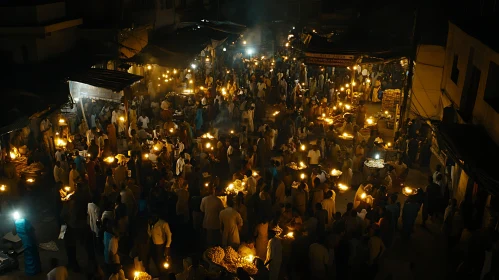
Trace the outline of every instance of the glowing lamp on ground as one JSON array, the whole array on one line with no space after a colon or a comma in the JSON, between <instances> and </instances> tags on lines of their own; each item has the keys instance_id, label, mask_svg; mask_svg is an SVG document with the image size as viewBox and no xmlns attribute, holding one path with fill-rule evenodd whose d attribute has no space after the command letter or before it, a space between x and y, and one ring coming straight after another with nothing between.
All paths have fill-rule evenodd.
<instances>
[{"instance_id":1,"label":"glowing lamp on ground","mask_svg":"<svg viewBox=\"0 0 499 280\"><path fill-rule=\"evenodd\" d=\"M36 181L32 178L29 178L25 181L28 183L33 183Z\"/></svg>"},{"instance_id":2,"label":"glowing lamp on ground","mask_svg":"<svg viewBox=\"0 0 499 280\"><path fill-rule=\"evenodd\" d=\"M211 61L209 60L211 59L207 57L205 60L207 62Z\"/></svg>"},{"instance_id":3,"label":"glowing lamp on ground","mask_svg":"<svg viewBox=\"0 0 499 280\"><path fill-rule=\"evenodd\" d=\"M347 134L346 132L341 135L344 137L348 137L348 132Z\"/></svg>"},{"instance_id":4,"label":"glowing lamp on ground","mask_svg":"<svg viewBox=\"0 0 499 280\"><path fill-rule=\"evenodd\" d=\"M193 82L193 80L189 80L189 84L192 84Z\"/></svg>"},{"instance_id":5,"label":"glowing lamp on ground","mask_svg":"<svg viewBox=\"0 0 499 280\"><path fill-rule=\"evenodd\" d=\"M387 144L387 147L391 147L392 145L389 141Z\"/></svg>"},{"instance_id":6,"label":"glowing lamp on ground","mask_svg":"<svg viewBox=\"0 0 499 280\"><path fill-rule=\"evenodd\" d=\"M402 193L406 196L408 196L413 195L417 193L417 190L411 187L410 187L407 186L402 189Z\"/></svg>"},{"instance_id":7,"label":"glowing lamp on ground","mask_svg":"<svg viewBox=\"0 0 499 280\"><path fill-rule=\"evenodd\" d=\"M387 111L385 111L384 114L387 115L390 113Z\"/></svg>"},{"instance_id":8,"label":"glowing lamp on ground","mask_svg":"<svg viewBox=\"0 0 499 280\"><path fill-rule=\"evenodd\" d=\"M299 165L300 163L300 167L305 167L305 166L304 162L300 162Z\"/></svg>"},{"instance_id":9,"label":"glowing lamp on ground","mask_svg":"<svg viewBox=\"0 0 499 280\"><path fill-rule=\"evenodd\" d=\"M346 88L342 87L341 86L340 91L344 91L345 89Z\"/></svg>"},{"instance_id":10,"label":"glowing lamp on ground","mask_svg":"<svg viewBox=\"0 0 499 280\"><path fill-rule=\"evenodd\" d=\"M346 103L345 108L346 110L350 110L351 109L351 105L347 104Z\"/></svg>"},{"instance_id":11,"label":"glowing lamp on ground","mask_svg":"<svg viewBox=\"0 0 499 280\"><path fill-rule=\"evenodd\" d=\"M301 147L300 147L302 151L305 151L306 148L305 145L301 145Z\"/></svg>"},{"instance_id":12,"label":"glowing lamp on ground","mask_svg":"<svg viewBox=\"0 0 499 280\"><path fill-rule=\"evenodd\" d=\"M169 130L170 133L173 133L174 131L173 127L172 129L171 127Z\"/></svg>"},{"instance_id":13,"label":"glowing lamp on ground","mask_svg":"<svg viewBox=\"0 0 499 280\"><path fill-rule=\"evenodd\" d=\"M366 82L369 83L372 81L370 79L366 79Z\"/></svg>"},{"instance_id":14,"label":"glowing lamp on ground","mask_svg":"<svg viewBox=\"0 0 499 280\"><path fill-rule=\"evenodd\" d=\"M355 86L357 84L354 82L352 82L352 86Z\"/></svg>"},{"instance_id":15,"label":"glowing lamp on ground","mask_svg":"<svg viewBox=\"0 0 499 280\"><path fill-rule=\"evenodd\" d=\"M366 200L367 194L366 193L362 193L360 196L360 198L364 200L365 198Z\"/></svg>"},{"instance_id":16,"label":"glowing lamp on ground","mask_svg":"<svg viewBox=\"0 0 499 280\"><path fill-rule=\"evenodd\" d=\"M204 90L205 88L202 86L200 86L200 90Z\"/></svg>"},{"instance_id":17,"label":"glowing lamp on ground","mask_svg":"<svg viewBox=\"0 0 499 280\"><path fill-rule=\"evenodd\" d=\"M234 188L234 184L230 183L232 184L229 184L227 189L230 191L232 191Z\"/></svg>"},{"instance_id":18,"label":"glowing lamp on ground","mask_svg":"<svg viewBox=\"0 0 499 280\"><path fill-rule=\"evenodd\" d=\"M374 122L372 118L367 118L369 119L366 119L367 124L372 125Z\"/></svg>"},{"instance_id":19,"label":"glowing lamp on ground","mask_svg":"<svg viewBox=\"0 0 499 280\"><path fill-rule=\"evenodd\" d=\"M114 157L110 156L108 157L107 157L103 160L107 163L113 163L115 159Z\"/></svg>"},{"instance_id":20,"label":"glowing lamp on ground","mask_svg":"<svg viewBox=\"0 0 499 280\"><path fill-rule=\"evenodd\" d=\"M233 134L234 134L234 130L231 130L230 133Z\"/></svg>"},{"instance_id":21,"label":"glowing lamp on ground","mask_svg":"<svg viewBox=\"0 0 499 280\"><path fill-rule=\"evenodd\" d=\"M1 192L5 192L7 188L6 185L0 185L0 190Z\"/></svg>"},{"instance_id":22,"label":"glowing lamp on ground","mask_svg":"<svg viewBox=\"0 0 499 280\"><path fill-rule=\"evenodd\" d=\"M68 186L67 186L63 188L65 189L64 190L67 192L68 192L72 189Z\"/></svg>"},{"instance_id":23,"label":"glowing lamp on ground","mask_svg":"<svg viewBox=\"0 0 499 280\"><path fill-rule=\"evenodd\" d=\"M344 86L348 88L348 87L351 85L347 84Z\"/></svg>"},{"instance_id":24,"label":"glowing lamp on ground","mask_svg":"<svg viewBox=\"0 0 499 280\"><path fill-rule=\"evenodd\" d=\"M258 65L258 62L255 62L255 65Z\"/></svg>"},{"instance_id":25,"label":"glowing lamp on ground","mask_svg":"<svg viewBox=\"0 0 499 280\"><path fill-rule=\"evenodd\" d=\"M156 151L160 150L159 149L159 148L155 146L155 147L152 148Z\"/></svg>"},{"instance_id":26,"label":"glowing lamp on ground","mask_svg":"<svg viewBox=\"0 0 499 280\"><path fill-rule=\"evenodd\" d=\"M305 175L303 172L300 176L300 177L303 181L305 179Z\"/></svg>"},{"instance_id":27,"label":"glowing lamp on ground","mask_svg":"<svg viewBox=\"0 0 499 280\"><path fill-rule=\"evenodd\" d=\"M335 106L333 106L333 110L337 110L337 107Z\"/></svg>"},{"instance_id":28,"label":"glowing lamp on ground","mask_svg":"<svg viewBox=\"0 0 499 280\"><path fill-rule=\"evenodd\" d=\"M209 185L209 183L205 183L205 187L208 187Z\"/></svg>"},{"instance_id":29,"label":"glowing lamp on ground","mask_svg":"<svg viewBox=\"0 0 499 280\"><path fill-rule=\"evenodd\" d=\"M294 237L294 233L292 232L290 232L286 234L286 237L291 238L292 238Z\"/></svg>"},{"instance_id":30,"label":"glowing lamp on ground","mask_svg":"<svg viewBox=\"0 0 499 280\"><path fill-rule=\"evenodd\" d=\"M286 42L285 47L289 47L289 43L287 43Z\"/></svg>"},{"instance_id":31,"label":"glowing lamp on ground","mask_svg":"<svg viewBox=\"0 0 499 280\"><path fill-rule=\"evenodd\" d=\"M254 177L258 176L258 172L254 171L253 172L252 176Z\"/></svg>"},{"instance_id":32,"label":"glowing lamp on ground","mask_svg":"<svg viewBox=\"0 0 499 280\"><path fill-rule=\"evenodd\" d=\"M356 70L357 68L357 66L354 66L353 69Z\"/></svg>"},{"instance_id":33,"label":"glowing lamp on ground","mask_svg":"<svg viewBox=\"0 0 499 280\"><path fill-rule=\"evenodd\" d=\"M206 143L205 147L206 145L206 148L210 149L209 148L211 147L211 143Z\"/></svg>"},{"instance_id":34,"label":"glowing lamp on ground","mask_svg":"<svg viewBox=\"0 0 499 280\"><path fill-rule=\"evenodd\" d=\"M164 268L167 269L168 269L170 265L169 264L168 262L164 262L163 265Z\"/></svg>"},{"instance_id":35,"label":"glowing lamp on ground","mask_svg":"<svg viewBox=\"0 0 499 280\"><path fill-rule=\"evenodd\" d=\"M11 151L9 154L11 159L15 159L17 157L16 153L15 153Z\"/></svg>"},{"instance_id":36,"label":"glowing lamp on ground","mask_svg":"<svg viewBox=\"0 0 499 280\"><path fill-rule=\"evenodd\" d=\"M120 119L119 120L122 122L126 121L124 120L126 119L122 116L118 118Z\"/></svg>"},{"instance_id":37,"label":"glowing lamp on ground","mask_svg":"<svg viewBox=\"0 0 499 280\"><path fill-rule=\"evenodd\" d=\"M191 68L194 69L196 69L197 65L195 64L191 64Z\"/></svg>"},{"instance_id":38,"label":"glowing lamp on ground","mask_svg":"<svg viewBox=\"0 0 499 280\"><path fill-rule=\"evenodd\" d=\"M65 120L61 118L61 120L60 118L58 122L60 123L58 124L64 124L65 122Z\"/></svg>"},{"instance_id":39,"label":"glowing lamp on ground","mask_svg":"<svg viewBox=\"0 0 499 280\"><path fill-rule=\"evenodd\" d=\"M13 216L14 220L18 220L21 219L21 216L20 212L16 211L12 213L12 218Z\"/></svg>"},{"instance_id":40,"label":"glowing lamp on ground","mask_svg":"<svg viewBox=\"0 0 499 280\"><path fill-rule=\"evenodd\" d=\"M252 263L255 257L254 256L250 254L250 255L247 256L246 259L248 262Z\"/></svg>"},{"instance_id":41,"label":"glowing lamp on ground","mask_svg":"<svg viewBox=\"0 0 499 280\"><path fill-rule=\"evenodd\" d=\"M349 188L347 185L340 183L338 185L338 189L341 191L347 191Z\"/></svg>"},{"instance_id":42,"label":"glowing lamp on ground","mask_svg":"<svg viewBox=\"0 0 499 280\"><path fill-rule=\"evenodd\" d=\"M152 68L151 64L150 66L149 64L147 67L148 70L151 70Z\"/></svg>"},{"instance_id":43,"label":"glowing lamp on ground","mask_svg":"<svg viewBox=\"0 0 499 280\"><path fill-rule=\"evenodd\" d=\"M327 115L324 113L322 113L322 117L325 117Z\"/></svg>"},{"instance_id":44,"label":"glowing lamp on ground","mask_svg":"<svg viewBox=\"0 0 499 280\"><path fill-rule=\"evenodd\" d=\"M134 273L134 277L139 277L140 273L141 272L135 271Z\"/></svg>"},{"instance_id":45,"label":"glowing lamp on ground","mask_svg":"<svg viewBox=\"0 0 499 280\"><path fill-rule=\"evenodd\" d=\"M332 169L334 170L331 170L331 175L335 177L337 177L341 175L342 173L342 171L336 169Z\"/></svg>"},{"instance_id":46,"label":"glowing lamp on ground","mask_svg":"<svg viewBox=\"0 0 499 280\"><path fill-rule=\"evenodd\" d=\"M376 154L375 157L376 160L379 160L380 156L379 154Z\"/></svg>"},{"instance_id":47,"label":"glowing lamp on ground","mask_svg":"<svg viewBox=\"0 0 499 280\"><path fill-rule=\"evenodd\" d=\"M175 68L173 72L175 74L177 74L177 70Z\"/></svg>"},{"instance_id":48,"label":"glowing lamp on ground","mask_svg":"<svg viewBox=\"0 0 499 280\"><path fill-rule=\"evenodd\" d=\"M273 114L273 116L277 116L280 112L279 111L275 111Z\"/></svg>"},{"instance_id":49,"label":"glowing lamp on ground","mask_svg":"<svg viewBox=\"0 0 499 280\"><path fill-rule=\"evenodd\" d=\"M223 48L224 53L226 51L228 50L225 48Z\"/></svg>"}]
</instances>

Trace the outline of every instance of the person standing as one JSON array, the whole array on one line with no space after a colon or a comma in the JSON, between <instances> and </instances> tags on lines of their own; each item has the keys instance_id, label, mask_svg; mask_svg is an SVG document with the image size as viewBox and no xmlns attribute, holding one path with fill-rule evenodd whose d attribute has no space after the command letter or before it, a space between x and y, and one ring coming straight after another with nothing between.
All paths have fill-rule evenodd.
<instances>
[{"instance_id":1,"label":"person standing","mask_svg":"<svg viewBox=\"0 0 499 280\"><path fill-rule=\"evenodd\" d=\"M219 217L220 213L224 208L222 201L216 196L216 189L212 187L211 195L204 197L201 201L200 209L204 214L203 227L206 231L207 245L210 246L216 245L219 243L220 227L220 219Z\"/></svg>"},{"instance_id":2,"label":"person standing","mask_svg":"<svg viewBox=\"0 0 499 280\"><path fill-rule=\"evenodd\" d=\"M327 248L324 244L324 240L319 240L319 242L311 244L309 248L309 258L311 278L313 280L323 280L327 279L328 272L329 256L329 252Z\"/></svg>"},{"instance_id":3,"label":"person standing","mask_svg":"<svg viewBox=\"0 0 499 280\"><path fill-rule=\"evenodd\" d=\"M309 159L310 168L312 169L317 168L321 157L321 153L320 150L316 144L314 144L312 149L310 150L309 151L307 156Z\"/></svg>"},{"instance_id":4,"label":"person standing","mask_svg":"<svg viewBox=\"0 0 499 280\"><path fill-rule=\"evenodd\" d=\"M147 270L149 267L149 257L151 257L159 272L162 268L165 257L169 255L171 242L172 242L172 234L168 223L164 220L160 219L158 215L154 213L149 219L148 224L148 230L147 232L150 239L150 243L149 256L146 258L145 267Z\"/></svg>"},{"instance_id":5,"label":"person standing","mask_svg":"<svg viewBox=\"0 0 499 280\"><path fill-rule=\"evenodd\" d=\"M234 200L232 196L227 197L227 208L221 211L219 215L221 232L222 232L222 246L230 246L236 249L239 247L240 241L239 232L242 228L243 222L241 215L234 209Z\"/></svg>"},{"instance_id":6,"label":"person standing","mask_svg":"<svg viewBox=\"0 0 499 280\"><path fill-rule=\"evenodd\" d=\"M330 190L326 193L325 199L321 202L322 206L323 209L327 211L328 215L327 222L329 226L332 225L333 221L333 216L336 212L335 203L335 196L334 191Z\"/></svg>"},{"instance_id":7,"label":"person standing","mask_svg":"<svg viewBox=\"0 0 499 280\"><path fill-rule=\"evenodd\" d=\"M24 258L25 268L24 268L26 276L32 276L37 274L41 272L41 263L39 254L38 249L38 244L36 240L35 231L29 220L18 215L14 217L15 226L12 233L14 235L18 235L22 242L24 249Z\"/></svg>"},{"instance_id":8,"label":"person standing","mask_svg":"<svg viewBox=\"0 0 499 280\"><path fill-rule=\"evenodd\" d=\"M282 262L282 245L281 240L277 237L277 233L274 228L270 233L269 237L271 237L268 243L266 259L265 263L268 263L268 267L270 274L270 280L278 280L281 266Z\"/></svg>"}]
</instances>

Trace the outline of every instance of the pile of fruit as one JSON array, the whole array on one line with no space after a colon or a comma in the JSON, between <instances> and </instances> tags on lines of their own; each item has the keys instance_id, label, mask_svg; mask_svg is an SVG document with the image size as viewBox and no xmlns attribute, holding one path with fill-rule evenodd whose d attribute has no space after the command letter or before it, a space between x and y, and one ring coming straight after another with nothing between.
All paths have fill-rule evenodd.
<instances>
[{"instance_id":1,"label":"pile of fruit","mask_svg":"<svg viewBox=\"0 0 499 280\"><path fill-rule=\"evenodd\" d=\"M231 273L236 273L238 268L240 267L250 274L253 275L257 273L257 269L253 262L246 258L242 257L231 247L227 247L225 250L220 247L213 247L206 250L206 255L210 261L223 267Z\"/></svg>"}]
</instances>

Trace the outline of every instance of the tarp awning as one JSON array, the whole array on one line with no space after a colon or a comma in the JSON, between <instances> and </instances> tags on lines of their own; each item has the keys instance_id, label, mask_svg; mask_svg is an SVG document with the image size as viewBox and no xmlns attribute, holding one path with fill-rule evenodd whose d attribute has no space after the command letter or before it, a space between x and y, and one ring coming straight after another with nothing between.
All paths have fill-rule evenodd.
<instances>
[{"instance_id":1,"label":"tarp awning","mask_svg":"<svg viewBox=\"0 0 499 280\"><path fill-rule=\"evenodd\" d=\"M90 85L97 87L108 89L113 91L118 92L138 81L144 77L125 72L103 69L91 68L86 71L80 72L80 73L69 76L68 80L74 81Z\"/></svg>"},{"instance_id":2,"label":"tarp awning","mask_svg":"<svg viewBox=\"0 0 499 280\"><path fill-rule=\"evenodd\" d=\"M490 138L485 129L477 125L459 124L439 124L438 131L442 140L456 160L461 162L473 178L477 182L485 187L492 193L499 194L499 174L497 170L495 162L499 157L499 146Z\"/></svg>"},{"instance_id":3,"label":"tarp awning","mask_svg":"<svg viewBox=\"0 0 499 280\"><path fill-rule=\"evenodd\" d=\"M127 61L134 62L140 64L156 64L165 67L177 67L179 68L188 67L189 65L197 54L179 53L168 50L154 44L148 44L142 51Z\"/></svg>"}]
</instances>

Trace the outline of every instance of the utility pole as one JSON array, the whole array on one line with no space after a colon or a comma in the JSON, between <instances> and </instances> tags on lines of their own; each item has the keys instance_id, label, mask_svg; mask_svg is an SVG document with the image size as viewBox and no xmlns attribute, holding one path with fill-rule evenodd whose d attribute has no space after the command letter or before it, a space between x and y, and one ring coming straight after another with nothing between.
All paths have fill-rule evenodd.
<instances>
[{"instance_id":1,"label":"utility pole","mask_svg":"<svg viewBox=\"0 0 499 280\"><path fill-rule=\"evenodd\" d=\"M409 65L408 74L406 78L406 82L400 112L399 127L404 128L407 108L408 98L409 93L412 92L412 83L414 71L414 63L416 59L417 52L419 40L419 30L417 21L419 12L419 4L415 11L414 15L414 19L412 35L411 41L412 45L412 49L409 58Z\"/></svg>"}]
</instances>

